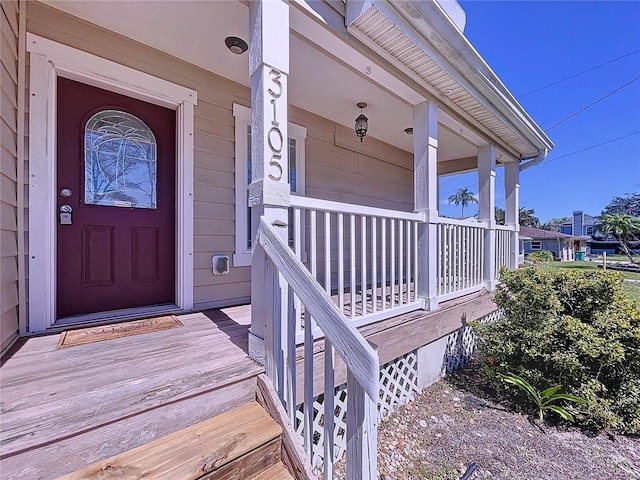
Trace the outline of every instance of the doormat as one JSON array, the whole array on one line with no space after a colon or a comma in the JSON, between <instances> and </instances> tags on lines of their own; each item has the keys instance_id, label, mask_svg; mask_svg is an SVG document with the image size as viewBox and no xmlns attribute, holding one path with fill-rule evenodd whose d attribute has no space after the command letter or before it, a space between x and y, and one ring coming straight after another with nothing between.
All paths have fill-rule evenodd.
<instances>
[{"instance_id":1,"label":"doormat","mask_svg":"<svg viewBox=\"0 0 640 480\"><path fill-rule=\"evenodd\" d=\"M114 339L160 331L184 326L174 315L159 317L109 325L66 331L61 333L59 341L56 348L59 349Z\"/></svg>"}]
</instances>

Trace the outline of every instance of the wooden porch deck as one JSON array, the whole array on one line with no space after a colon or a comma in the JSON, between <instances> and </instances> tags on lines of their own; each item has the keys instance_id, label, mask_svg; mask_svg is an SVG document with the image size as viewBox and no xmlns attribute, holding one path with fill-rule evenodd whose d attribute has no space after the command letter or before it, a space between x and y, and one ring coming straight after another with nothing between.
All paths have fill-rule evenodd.
<instances>
[{"instance_id":1,"label":"wooden porch deck","mask_svg":"<svg viewBox=\"0 0 640 480\"><path fill-rule=\"evenodd\" d=\"M4 358L0 371L1 386L0 409L0 478L54 478L155 439L241 405L255 398L255 376L265 370L248 357L247 350L250 305L178 316L184 326L178 328L56 350L59 334L30 338L15 346L12 353Z\"/></svg>"}]
</instances>

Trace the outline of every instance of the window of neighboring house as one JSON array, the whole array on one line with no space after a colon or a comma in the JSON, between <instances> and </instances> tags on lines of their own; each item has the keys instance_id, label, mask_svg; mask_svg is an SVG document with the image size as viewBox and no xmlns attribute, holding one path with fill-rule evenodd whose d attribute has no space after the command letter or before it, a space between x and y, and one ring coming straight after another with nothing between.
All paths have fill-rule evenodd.
<instances>
[{"instance_id":1,"label":"window of neighboring house","mask_svg":"<svg viewBox=\"0 0 640 480\"><path fill-rule=\"evenodd\" d=\"M541 250L542 248L541 241L531 241L531 250Z\"/></svg>"},{"instance_id":2,"label":"window of neighboring house","mask_svg":"<svg viewBox=\"0 0 640 480\"><path fill-rule=\"evenodd\" d=\"M594 231L594 227L592 226L590 226L586 228L586 235L593 235Z\"/></svg>"},{"instance_id":3,"label":"window of neighboring house","mask_svg":"<svg viewBox=\"0 0 640 480\"><path fill-rule=\"evenodd\" d=\"M235 176L236 180L235 205L235 253L233 257L233 266L251 266L251 209L248 205L248 188L251 181L251 109L234 103L233 108L233 114L235 118ZM306 128L289 122L288 131L289 181L292 194L304 195L305 191L304 181ZM292 229L290 229L290 243L292 243ZM292 216L290 211L289 223L291 224Z\"/></svg>"}]
</instances>

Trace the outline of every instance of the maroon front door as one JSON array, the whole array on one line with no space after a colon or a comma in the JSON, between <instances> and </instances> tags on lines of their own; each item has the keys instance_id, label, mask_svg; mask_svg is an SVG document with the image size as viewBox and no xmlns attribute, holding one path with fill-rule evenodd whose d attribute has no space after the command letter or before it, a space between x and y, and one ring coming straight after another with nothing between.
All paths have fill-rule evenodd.
<instances>
[{"instance_id":1,"label":"maroon front door","mask_svg":"<svg viewBox=\"0 0 640 480\"><path fill-rule=\"evenodd\" d=\"M58 78L57 90L57 318L135 307L174 303L175 297L175 111L63 78Z\"/></svg>"}]
</instances>

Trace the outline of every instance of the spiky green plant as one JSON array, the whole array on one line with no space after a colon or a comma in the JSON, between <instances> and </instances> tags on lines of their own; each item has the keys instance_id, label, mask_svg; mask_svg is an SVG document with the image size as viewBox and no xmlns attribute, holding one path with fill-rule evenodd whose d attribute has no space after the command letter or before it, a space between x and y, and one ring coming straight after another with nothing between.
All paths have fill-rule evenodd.
<instances>
[{"instance_id":1,"label":"spiky green plant","mask_svg":"<svg viewBox=\"0 0 640 480\"><path fill-rule=\"evenodd\" d=\"M558 385L548 388L541 392L533 387L530 383L518 375L512 374L507 375L499 374L499 376L504 382L515 386L526 392L536 405L537 412L539 420L542 420L546 411L553 411L567 421L573 422L575 417L565 408L557 403L564 401L579 403L586 403L585 399L569 394L563 393L559 393L563 385Z\"/></svg>"}]
</instances>

